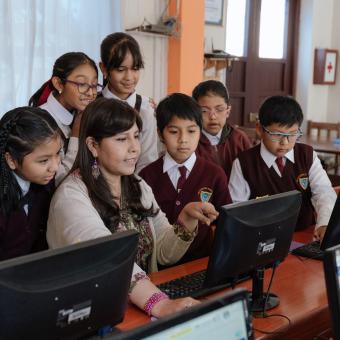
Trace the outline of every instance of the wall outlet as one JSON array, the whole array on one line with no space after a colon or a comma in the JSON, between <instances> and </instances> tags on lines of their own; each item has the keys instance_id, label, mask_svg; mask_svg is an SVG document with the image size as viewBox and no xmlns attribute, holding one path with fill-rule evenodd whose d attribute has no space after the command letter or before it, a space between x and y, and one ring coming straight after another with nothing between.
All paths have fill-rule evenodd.
<instances>
[{"instance_id":1,"label":"wall outlet","mask_svg":"<svg viewBox=\"0 0 340 340\"><path fill-rule=\"evenodd\" d=\"M258 116L258 112L250 112L249 115L249 122L257 122L258 118L259 114Z\"/></svg>"}]
</instances>

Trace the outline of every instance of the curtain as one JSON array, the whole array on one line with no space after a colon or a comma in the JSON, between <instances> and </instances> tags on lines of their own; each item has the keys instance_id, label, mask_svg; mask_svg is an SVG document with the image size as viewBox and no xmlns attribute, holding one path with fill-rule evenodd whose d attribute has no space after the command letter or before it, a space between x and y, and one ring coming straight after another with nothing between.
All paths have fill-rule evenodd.
<instances>
[{"instance_id":1,"label":"curtain","mask_svg":"<svg viewBox=\"0 0 340 340\"><path fill-rule=\"evenodd\" d=\"M27 105L30 97L51 75L54 62L58 57L67 52L76 51L82 51L97 62L100 58L100 43L105 36L113 32L122 30L121 17L121 7L120 0L102 0L98 1L88 0L1 0L0 5L0 40L1 44L0 55L0 117L6 112L14 107Z\"/></svg>"}]
</instances>

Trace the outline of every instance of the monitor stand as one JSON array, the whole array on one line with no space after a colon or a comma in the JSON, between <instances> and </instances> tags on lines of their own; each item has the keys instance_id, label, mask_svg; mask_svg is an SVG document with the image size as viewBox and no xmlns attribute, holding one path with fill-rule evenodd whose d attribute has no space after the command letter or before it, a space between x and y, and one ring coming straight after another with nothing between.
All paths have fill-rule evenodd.
<instances>
[{"instance_id":1,"label":"monitor stand","mask_svg":"<svg viewBox=\"0 0 340 340\"><path fill-rule=\"evenodd\" d=\"M264 294L263 290L264 274L264 270L265 269L261 268L254 271L252 281L252 290L250 300L250 308L252 313L260 313L253 316L260 317L264 317L264 312L273 308L279 305L279 298L277 295L270 293L266 301L267 294Z\"/></svg>"}]
</instances>

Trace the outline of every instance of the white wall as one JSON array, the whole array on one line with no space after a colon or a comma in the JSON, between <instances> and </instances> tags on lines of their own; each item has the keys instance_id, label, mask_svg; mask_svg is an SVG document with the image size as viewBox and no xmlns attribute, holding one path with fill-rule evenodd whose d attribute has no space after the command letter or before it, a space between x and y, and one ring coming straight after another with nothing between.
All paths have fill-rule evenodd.
<instances>
[{"instance_id":1,"label":"white wall","mask_svg":"<svg viewBox=\"0 0 340 340\"><path fill-rule=\"evenodd\" d=\"M327 119L330 121L340 122L340 101L339 97L340 93L340 37L340 22L339 18L340 8L340 1L336 0L333 3L333 14L331 38L331 47L338 50L338 59L336 77L336 85L330 86L329 87L328 102Z\"/></svg>"},{"instance_id":2,"label":"white wall","mask_svg":"<svg viewBox=\"0 0 340 340\"><path fill-rule=\"evenodd\" d=\"M339 23L335 23L335 6L340 9L338 1L330 0L301 0L301 6L300 29L297 73L296 96L302 107L305 115L305 120L309 119L321 121L340 121L340 117L335 114L334 110L337 100L336 93L339 93L339 85L321 85L313 84L314 48L339 48ZM337 36L338 42L337 46L332 42L336 41ZM337 72L339 75L339 68Z\"/></svg>"},{"instance_id":3,"label":"white wall","mask_svg":"<svg viewBox=\"0 0 340 340\"><path fill-rule=\"evenodd\" d=\"M140 93L154 98L157 102L166 95L167 83L167 53L168 39L167 37L148 33L134 32L126 32L130 34L139 42L144 60L145 64L145 68L141 73L141 77L136 90ZM122 5L123 27L125 29L136 27L144 23L142 22L156 24L166 8L167 4L167 0L123 0Z\"/></svg>"}]
</instances>

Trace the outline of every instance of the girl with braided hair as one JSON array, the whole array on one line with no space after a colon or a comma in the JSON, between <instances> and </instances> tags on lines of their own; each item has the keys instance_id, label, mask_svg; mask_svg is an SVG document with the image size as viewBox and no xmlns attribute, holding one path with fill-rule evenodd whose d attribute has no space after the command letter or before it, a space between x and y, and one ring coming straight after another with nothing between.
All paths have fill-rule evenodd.
<instances>
[{"instance_id":1,"label":"girl with braided hair","mask_svg":"<svg viewBox=\"0 0 340 340\"><path fill-rule=\"evenodd\" d=\"M59 183L65 176L73 165L78 149L79 126L80 126L81 115L86 106L96 98L97 94L97 88L101 89L98 83L98 70L95 62L82 52L70 52L61 56L55 61L51 78L45 83L41 87L29 100L29 105L34 107L39 106L49 112L58 125L62 133L64 144L61 156L61 164L56 176L56 182Z\"/></svg>"},{"instance_id":2,"label":"girl with braided hair","mask_svg":"<svg viewBox=\"0 0 340 340\"><path fill-rule=\"evenodd\" d=\"M47 248L46 237L46 228L49 204L54 184L54 178L60 163L61 139L58 126L52 117L46 111L39 108L25 107L20 107L7 112L0 121L0 248L0 261Z\"/></svg>"}]
</instances>

